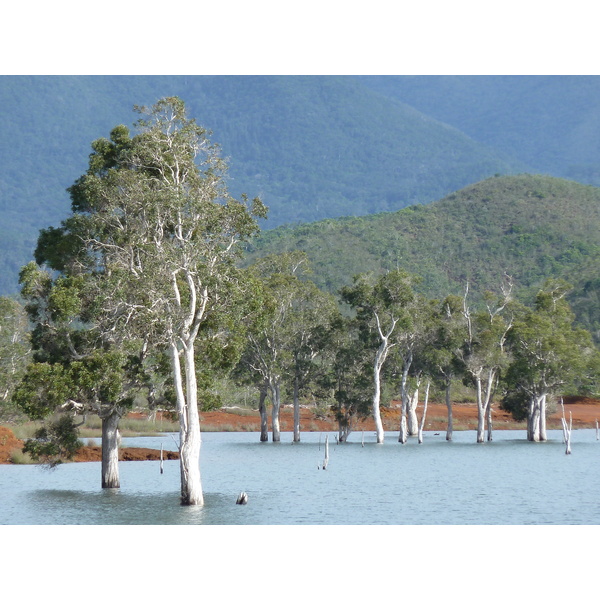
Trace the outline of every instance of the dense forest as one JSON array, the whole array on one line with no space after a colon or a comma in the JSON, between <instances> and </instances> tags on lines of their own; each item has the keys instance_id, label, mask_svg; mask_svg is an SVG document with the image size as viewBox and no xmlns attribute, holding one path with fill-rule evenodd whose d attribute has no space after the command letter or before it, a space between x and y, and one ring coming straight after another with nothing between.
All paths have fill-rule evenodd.
<instances>
[{"instance_id":1,"label":"dense forest","mask_svg":"<svg viewBox=\"0 0 600 600\"><path fill-rule=\"evenodd\" d=\"M233 195L259 196L270 209L268 219L260 221L262 229L339 217L368 215L434 201L495 174L538 172L597 184L598 150L598 77L490 77L168 76L4 76L0 78L0 104L8 117L0 134L0 289L1 294L18 292L18 269L32 257L38 230L58 222L68 214L70 200L65 190L85 168L90 140L106 135L116 122L129 123L132 104L151 104L161 97L177 94L184 99L199 123L210 130L230 164L228 183Z\"/></svg>"},{"instance_id":2,"label":"dense forest","mask_svg":"<svg viewBox=\"0 0 600 600\"><path fill-rule=\"evenodd\" d=\"M530 301L546 278L563 278L573 285L570 300L581 324L593 332L596 341L600 343L600 192L598 188L548 176L524 175L493 177L453 193L437 202L409 207L393 213L329 220L292 227L282 227L263 233L248 249L249 262L262 255L298 249L307 252L313 271L310 277L319 287L333 293L350 283L355 274L372 271L382 273L399 267L420 276L419 290L431 298L440 297L447 293L461 293L468 281L479 298L484 291L497 289L504 274L509 274L517 285L519 299Z\"/></svg>"}]
</instances>

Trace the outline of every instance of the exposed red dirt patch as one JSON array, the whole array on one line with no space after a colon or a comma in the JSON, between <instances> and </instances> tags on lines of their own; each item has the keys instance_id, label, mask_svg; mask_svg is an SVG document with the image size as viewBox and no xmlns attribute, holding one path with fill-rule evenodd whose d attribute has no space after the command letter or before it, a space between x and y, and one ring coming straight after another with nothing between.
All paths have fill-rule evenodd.
<instances>
[{"instance_id":1,"label":"exposed red dirt patch","mask_svg":"<svg viewBox=\"0 0 600 600\"><path fill-rule=\"evenodd\" d=\"M224 409L201 414L201 429L215 431L260 431L259 411L237 411ZM600 400L582 397L565 397L564 408L567 419L572 418L574 429L595 428L600 418ZM337 424L330 415L320 417L308 408L301 408L301 431L337 431ZM475 404L465 403L454 403L453 408L454 429L476 429L477 411ZM22 448L23 442L15 437L10 429L0 426L0 464L9 464L12 452ZM447 410L445 404L432 403L428 405L426 419L426 430L445 430L447 421ZM140 460L160 460L160 450L140 448L121 448L120 453L120 461ZM524 429L526 424L516 422L509 414L497 408L493 408L494 429ZM398 431L400 416L400 405L394 402L390 408L382 408L382 418L386 431ZM75 462L99 461L101 457L101 448L85 446L79 450ZM293 427L293 407L283 406L280 413L280 421L281 431L291 431ZM555 413L547 415L547 425L549 429L561 429L562 411L559 406ZM357 425L356 430L374 431L374 425L371 417ZM175 460L179 458L178 452L165 451L162 456L166 460ZM147 418L143 413L131 413L129 417ZM418 411L419 419L423 408L419 407Z\"/></svg>"}]
</instances>

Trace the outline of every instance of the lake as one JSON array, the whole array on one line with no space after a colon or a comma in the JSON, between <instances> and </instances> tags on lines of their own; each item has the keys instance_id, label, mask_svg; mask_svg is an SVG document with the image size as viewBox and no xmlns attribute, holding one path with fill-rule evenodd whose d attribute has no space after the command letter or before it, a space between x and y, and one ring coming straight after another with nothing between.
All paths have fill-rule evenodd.
<instances>
[{"instance_id":1,"label":"lake","mask_svg":"<svg viewBox=\"0 0 600 600\"><path fill-rule=\"evenodd\" d=\"M0 465L0 525L456 525L600 525L600 444L593 429L572 431L572 455L566 455L561 431L549 431L550 441L536 444L525 441L525 431L495 431L493 443L475 444L475 431L455 431L453 442L445 442L445 433L426 432L423 445L411 438L405 446L397 443L397 434L388 431L384 445L376 445L374 433L366 433L363 447L360 433L353 433L348 443L336 446L333 432L329 434L329 463L326 471L319 468L324 456L325 433L304 432L300 444L292 444L292 433L282 433L281 443L259 443L259 433L203 433L201 469L205 503L204 507L183 507L179 505L179 461L164 461L164 474L160 474L158 462L120 462L121 490L100 489L100 463L64 464L53 470L31 465ZM122 445L177 450L173 435L161 437L123 438ZM248 505L235 505L239 492L248 492Z\"/></svg>"}]
</instances>

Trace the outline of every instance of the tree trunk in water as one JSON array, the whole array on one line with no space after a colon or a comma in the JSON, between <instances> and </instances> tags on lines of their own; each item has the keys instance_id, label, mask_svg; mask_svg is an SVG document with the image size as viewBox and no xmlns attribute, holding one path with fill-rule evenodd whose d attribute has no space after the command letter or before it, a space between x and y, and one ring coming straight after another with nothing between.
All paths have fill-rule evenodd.
<instances>
[{"instance_id":1,"label":"tree trunk in water","mask_svg":"<svg viewBox=\"0 0 600 600\"><path fill-rule=\"evenodd\" d=\"M377 353L374 368L374 391L372 404L373 408L373 415L376 431L376 439L378 444L384 443L384 437L385 437L380 410L381 388L381 371L387 352L387 339L380 346Z\"/></svg>"},{"instance_id":2,"label":"tree trunk in water","mask_svg":"<svg viewBox=\"0 0 600 600\"><path fill-rule=\"evenodd\" d=\"M447 425L446 440L451 442L453 433L453 421L452 406L450 390L451 386L449 382L446 386L446 391L445 395L447 410L448 418Z\"/></svg>"},{"instance_id":3,"label":"tree trunk in water","mask_svg":"<svg viewBox=\"0 0 600 600\"><path fill-rule=\"evenodd\" d=\"M184 348L184 366L186 381L185 393L184 393L179 353L175 344L171 348L174 378L180 426L180 447L181 505L203 505L203 496L200 475L200 468L199 464L201 440L198 408L197 401L197 387L194 354L193 341L189 341Z\"/></svg>"},{"instance_id":4,"label":"tree trunk in water","mask_svg":"<svg viewBox=\"0 0 600 600\"><path fill-rule=\"evenodd\" d=\"M487 407L486 411L487 429L487 442L491 442L493 438L493 433L492 410L491 401L489 401Z\"/></svg>"},{"instance_id":5,"label":"tree trunk in water","mask_svg":"<svg viewBox=\"0 0 600 600\"><path fill-rule=\"evenodd\" d=\"M481 379L478 377L476 381L477 391L477 406L478 410L477 427L477 443L484 443L485 425L485 410L483 406L482 392L482 388Z\"/></svg>"},{"instance_id":6,"label":"tree trunk in water","mask_svg":"<svg viewBox=\"0 0 600 600\"><path fill-rule=\"evenodd\" d=\"M398 441L403 444L407 442L408 431L407 418L409 407L409 402L407 384L408 373L412 359L404 361L401 385L401 416L399 430L399 436Z\"/></svg>"},{"instance_id":7,"label":"tree trunk in water","mask_svg":"<svg viewBox=\"0 0 600 600\"><path fill-rule=\"evenodd\" d=\"M419 430L419 423L417 413L417 409L419 398L419 387L420 383L421 382L417 383L417 387L413 393L412 397L409 397L408 412L408 435L412 437L418 436Z\"/></svg>"},{"instance_id":8,"label":"tree trunk in water","mask_svg":"<svg viewBox=\"0 0 600 600\"><path fill-rule=\"evenodd\" d=\"M296 375L294 382L294 396L293 400L294 408L294 415L293 438L293 442L300 442L300 417L299 394L299 389L298 378Z\"/></svg>"},{"instance_id":9,"label":"tree trunk in water","mask_svg":"<svg viewBox=\"0 0 600 600\"><path fill-rule=\"evenodd\" d=\"M276 382L271 385L272 397L272 442L280 442L280 424L279 420L280 406L280 393L279 382Z\"/></svg>"},{"instance_id":10,"label":"tree trunk in water","mask_svg":"<svg viewBox=\"0 0 600 600\"><path fill-rule=\"evenodd\" d=\"M102 464L101 468L102 474L102 488L107 489L111 489L120 488L119 467L119 448L120 434L118 428L120 417L119 413L115 411L106 417L102 418Z\"/></svg>"},{"instance_id":11,"label":"tree trunk in water","mask_svg":"<svg viewBox=\"0 0 600 600\"><path fill-rule=\"evenodd\" d=\"M529 404L528 416L527 420L528 426L528 441L532 441L536 442L540 441L540 418L539 405L536 397L531 397Z\"/></svg>"},{"instance_id":12,"label":"tree trunk in water","mask_svg":"<svg viewBox=\"0 0 600 600\"><path fill-rule=\"evenodd\" d=\"M419 444L423 442L423 432L426 416L428 400L429 393L430 387L430 382L428 382L426 387L423 411L418 431L418 442Z\"/></svg>"},{"instance_id":13,"label":"tree trunk in water","mask_svg":"<svg viewBox=\"0 0 600 600\"><path fill-rule=\"evenodd\" d=\"M540 420L539 418L540 428L540 441L547 441L546 414L546 394L543 394L540 399L539 410Z\"/></svg>"},{"instance_id":14,"label":"tree trunk in water","mask_svg":"<svg viewBox=\"0 0 600 600\"><path fill-rule=\"evenodd\" d=\"M268 420L265 400L267 395L267 386L260 387L259 407L260 421L261 425L260 434L260 442L268 442Z\"/></svg>"}]
</instances>

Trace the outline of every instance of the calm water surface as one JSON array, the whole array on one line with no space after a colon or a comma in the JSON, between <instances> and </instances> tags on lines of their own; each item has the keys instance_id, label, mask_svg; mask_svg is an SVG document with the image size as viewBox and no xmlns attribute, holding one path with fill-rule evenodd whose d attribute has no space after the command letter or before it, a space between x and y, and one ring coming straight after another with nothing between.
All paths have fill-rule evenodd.
<instances>
[{"instance_id":1,"label":"calm water surface","mask_svg":"<svg viewBox=\"0 0 600 600\"><path fill-rule=\"evenodd\" d=\"M363 448L360 433L352 435L348 444L336 446L333 433L329 434L329 464L327 470L317 468L323 459L325 434L303 433L301 444L291 444L291 433L282 433L282 443L259 443L257 433L203 433L201 468L205 503L204 507L179 507L179 461L165 461L162 476L157 462L120 462L122 488L117 491L100 489L100 463L65 464L52 471L32 465L0 465L0 524L147 525L156 524L299 525L465 525L600 524L600 444L592 430L577 430L572 433L572 455L565 455L561 431L551 431L549 442L536 444L526 442L522 431L495 431L493 443L475 444L475 431L455 432L453 442L447 443L443 433L428 432L420 446L415 439L404 445L398 444L396 434L388 432L385 445L376 445L374 433L366 434ZM161 438L123 438L123 445L156 448L177 449L172 435ZM234 503L240 491L247 491L250 503L241 507Z\"/></svg>"}]
</instances>

